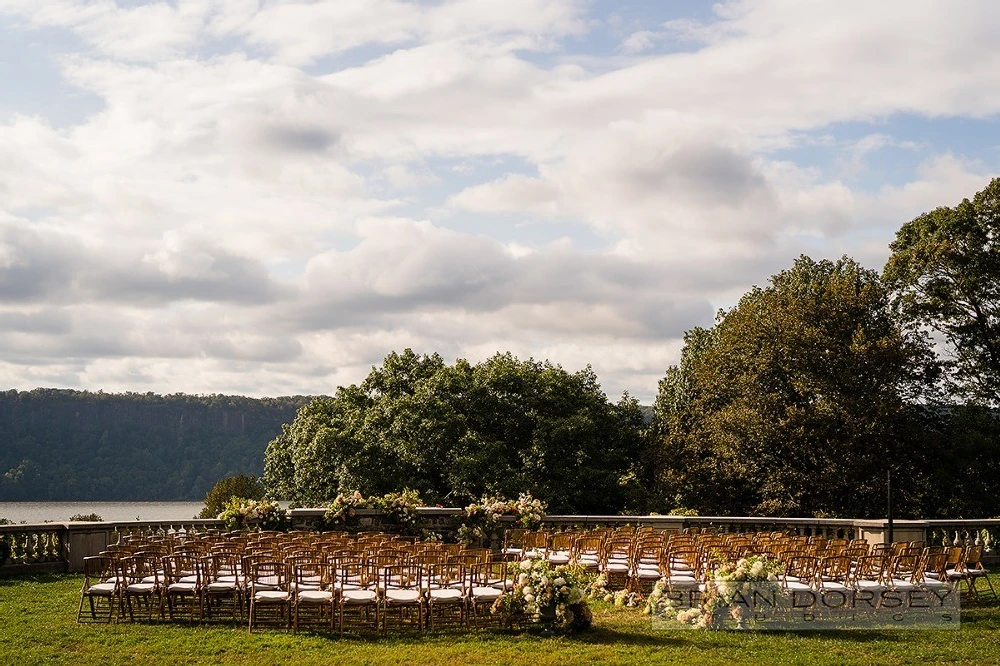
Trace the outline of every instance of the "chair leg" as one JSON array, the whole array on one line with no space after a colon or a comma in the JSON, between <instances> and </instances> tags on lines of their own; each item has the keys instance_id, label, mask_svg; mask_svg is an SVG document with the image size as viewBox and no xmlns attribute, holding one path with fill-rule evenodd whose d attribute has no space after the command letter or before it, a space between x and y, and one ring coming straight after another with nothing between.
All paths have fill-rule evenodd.
<instances>
[{"instance_id":1,"label":"chair leg","mask_svg":"<svg viewBox=\"0 0 1000 666\"><path fill-rule=\"evenodd\" d=\"M989 589L993 597L997 599L997 595L988 574L984 574L982 577L987 583Z\"/></svg>"}]
</instances>

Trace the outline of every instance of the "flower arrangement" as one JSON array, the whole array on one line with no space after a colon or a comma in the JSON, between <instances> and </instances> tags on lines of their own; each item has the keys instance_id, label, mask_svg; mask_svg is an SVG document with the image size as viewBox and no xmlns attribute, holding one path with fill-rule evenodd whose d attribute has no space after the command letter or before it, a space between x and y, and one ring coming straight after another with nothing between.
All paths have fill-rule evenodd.
<instances>
[{"instance_id":1,"label":"flower arrangement","mask_svg":"<svg viewBox=\"0 0 1000 666\"><path fill-rule=\"evenodd\" d=\"M780 561L768 556L757 555L739 559L736 563L726 563L718 567L706 583L701 605L684 609L679 602L668 598L666 581L662 579L656 583L648 598L644 613L671 619L700 628L725 629L732 620L734 628L745 628L747 606L736 601L746 598L751 584L770 582L776 584L783 569Z\"/></svg>"},{"instance_id":2,"label":"flower arrangement","mask_svg":"<svg viewBox=\"0 0 1000 666\"><path fill-rule=\"evenodd\" d=\"M225 503L222 512L218 515L218 519L224 522L227 529L231 530L242 529L286 530L289 524L287 511L281 508L277 502L268 500L257 500L238 498L232 498Z\"/></svg>"},{"instance_id":3,"label":"flower arrangement","mask_svg":"<svg viewBox=\"0 0 1000 666\"><path fill-rule=\"evenodd\" d=\"M367 507L366 500L358 490L339 493L329 505L322 519L322 529L335 529L347 527L355 522L357 509Z\"/></svg>"},{"instance_id":4,"label":"flower arrangement","mask_svg":"<svg viewBox=\"0 0 1000 666\"><path fill-rule=\"evenodd\" d=\"M559 626L567 629L578 630L588 628L592 620L585 593L588 575L582 567L567 565L552 566L542 558L508 563L509 576L513 584L509 593L500 597L494 605L493 612L503 612L509 617L519 616L527 617L530 621L554 627Z\"/></svg>"},{"instance_id":5,"label":"flower arrangement","mask_svg":"<svg viewBox=\"0 0 1000 666\"><path fill-rule=\"evenodd\" d=\"M489 541L495 536L502 516L513 516L522 528L534 530L540 527L545 514L545 504L528 493L521 493L516 501L496 497L486 496L466 507L463 523L458 529L457 534L459 541L467 544L479 541Z\"/></svg>"},{"instance_id":6,"label":"flower arrangement","mask_svg":"<svg viewBox=\"0 0 1000 666\"><path fill-rule=\"evenodd\" d=\"M338 529L349 528L357 525L357 512L361 509L369 509L382 512L388 521L407 531L414 529L418 516L417 509L425 504L420 499L418 490L406 489L400 492L391 492L381 496L364 497L358 490L341 492L329 505L320 523L321 529Z\"/></svg>"},{"instance_id":7,"label":"flower arrangement","mask_svg":"<svg viewBox=\"0 0 1000 666\"><path fill-rule=\"evenodd\" d=\"M623 607L636 608L642 605L644 598L641 593L624 589L615 591L611 590L607 587L608 580L606 574L601 572L586 589L587 598L600 600L618 607Z\"/></svg>"},{"instance_id":8,"label":"flower arrangement","mask_svg":"<svg viewBox=\"0 0 1000 666\"><path fill-rule=\"evenodd\" d=\"M405 529L413 528L417 521L418 515L417 509L423 505L417 490L407 489L400 492L388 493L380 497L370 497L367 503L368 507L385 513L388 519Z\"/></svg>"}]
</instances>

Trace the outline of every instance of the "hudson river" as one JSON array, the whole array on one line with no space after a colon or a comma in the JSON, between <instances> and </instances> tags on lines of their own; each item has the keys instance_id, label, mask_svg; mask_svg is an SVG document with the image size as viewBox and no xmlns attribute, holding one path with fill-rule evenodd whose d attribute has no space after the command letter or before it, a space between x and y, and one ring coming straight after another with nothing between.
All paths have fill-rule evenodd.
<instances>
[{"instance_id":1,"label":"hudson river","mask_svg":"<svg viewBox=\"0 0 1000 666\"><path fill-rule=\"evenodd\" d=\"M72 515L97 513L104 521L157 520L186 520L197 516L204 506L204 502L194 501L160 502L107 502L93 501L91 502L0 502L0 518L5 518L14 522L40 523L46 521L67 522Z\"/></svg>"}]
</instances>

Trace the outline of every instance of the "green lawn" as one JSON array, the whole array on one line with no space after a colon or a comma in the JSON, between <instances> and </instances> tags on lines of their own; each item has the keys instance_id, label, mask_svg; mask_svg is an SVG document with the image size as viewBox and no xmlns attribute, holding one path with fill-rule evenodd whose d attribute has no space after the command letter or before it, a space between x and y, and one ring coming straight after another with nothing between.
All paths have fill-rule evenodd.
<instances>
[{"instance_id":1,"label":"green lawn","mask_svg":"<svg viewBox=\"0 0 1000 666\"><path fill-rule=\"evenodd\" d=\"M81 578L75 574L0 580L0 664L22 666L33 664L204 664L279 664L287 666L318 664L531 664L537 666L549 664L660 663L709 664L759 663L800 664L901 664L964 663L981 665L1000 662L1000 605L992 601L963 609L961 631L933 631L805 633L708 632L693 630L659 631L637 610L593 604L595 629L583 635L549 638L531 634L459 633L376 639L341 638L267 630L250 636L244 627L167 624L76 625L75 617Z\"/></svg>"}]
</instances>

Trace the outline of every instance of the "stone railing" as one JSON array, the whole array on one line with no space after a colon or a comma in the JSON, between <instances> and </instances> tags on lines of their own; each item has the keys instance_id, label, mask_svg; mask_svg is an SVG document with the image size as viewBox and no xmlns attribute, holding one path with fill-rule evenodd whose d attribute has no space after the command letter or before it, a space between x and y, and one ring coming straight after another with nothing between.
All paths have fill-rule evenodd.
<instances>
[{"instance_id":1,"label":"stone railing","mask_svg":"<svg viewBox=\"0 0 1000 666\"><path fill-rule=\"evenodd\" d=\"M220 530L223 526L222 521L193 519L174 521L80 522L67 522L0 526L0 575L18 573L50 573L82 570L84 557L97 554L128 534L165 534L179 532L197 532L209 530Z\"/></svg>"},{"instance_id":2,"label":"stone railing","mask_svg":"<svg viewBox=\"0 0 1000 666\"><path fill-rule=\"evenodd\" d=\"M0 571L18 572L27 571L50 572L65 571L67 546L65 525L52 523L29 525L0 525Z\"/></svg>"},{"instance_id":3,"label":"stone railing","mask_svg":"<svg viewBox=\"0 0 1000 666\"><path fill-rule=\"evenodd\" d=\"M0 526L0 575L28 572L61 572L82 570L83 557L96 554L130 534L166 534L184 532L223 531L223 522L216 520L189 519L173 521L79 522ZM888 537L887 520L815 519L797 518L634 515L549 515L544 518L543 528L555 530L625 526L650 526L667 533L696 528L728 533L774 531L807 536L821 535L830 538L865 538L871 543L884 543ZM985 562L1000 562L1000 519L977 520L899 520L894 522L893 541L924 541L928 545L960 545L983 544ZM452 540L465 512L459 508L421 507L418 511L417 531L437 534L446 540ZM381 530L393 531L395 526L383 513L360 509L354 529L365 531ZM290 510L292 530L316 530L325 509L301 508ZM514 527L514 518L505 518L489 546L499 547L504 527Z\"/></svg>"},{"instance_id":4,"label":"stone railing","mask_svg":"<svg viewBox=\"0 0 1000 666\"><path fill-rule=\"evenodd\" d=\"M558 529L629 526L651 526L661 531L676 532L686 529L710 530L723 533L774 531L805 536L824 536L828 538L861 538L855 521L848 519L830 519L743 517L634 515L615 516L551 515L544 518L543 526Z\"/></svg>"}]
</instances>

